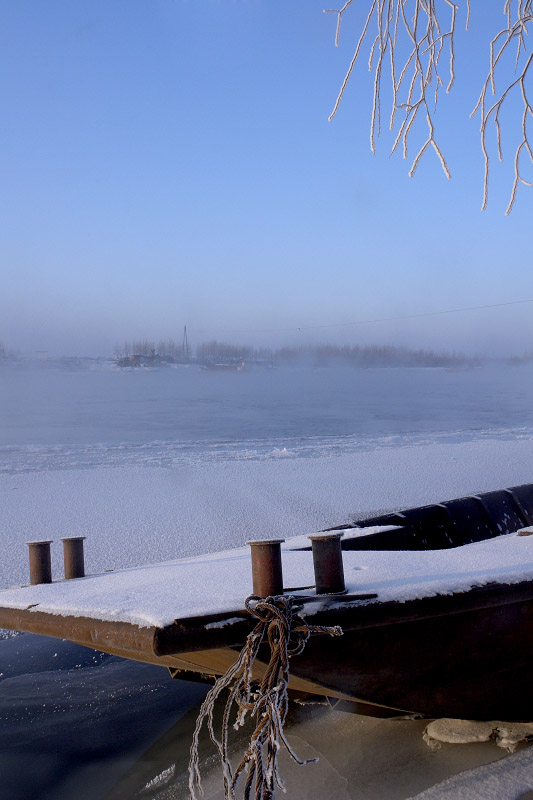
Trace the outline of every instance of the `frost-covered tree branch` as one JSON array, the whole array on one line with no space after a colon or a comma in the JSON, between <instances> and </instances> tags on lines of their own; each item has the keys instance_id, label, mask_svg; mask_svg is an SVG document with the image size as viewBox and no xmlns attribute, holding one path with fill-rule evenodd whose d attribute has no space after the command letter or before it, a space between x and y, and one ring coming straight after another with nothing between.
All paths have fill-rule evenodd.
<instances>
[{"instance_id":1,"label":"frost-covered tree branch","mask_svg":"<svg viewBox=\"0 0 533 800\"><path fill-rule=\"evenodd\" d=\"M418 119L426 119L427 137L413 158L409 173L412 178L426 150L433 148L446 176L451 177L448 165L436 138L434 118L440 91L445 86L442 61L446 62L446 93L452 89L455 79L455 42L457 17L460 5L449 0L368 0L369 9L355 46L354 52L329 120L336 115L353 71L360 58L365 42L369 45L369 69L373 74L373 99L370 126L370 147L374 153L376 136L380 136L382 112L382 79L384 71L389 70L392 95L389 129L396 132L392 153L401 147L404 159L408 157L409 140ZM490 60L489 71L473 114L479 111L481 118L481 144L485 162L483 209L487 206L489 168L490 162L486 138L490 122L495 125L499 159L503 159L500 118L502 106L513 90L520 92L523 108L521 119L521 140L516 149L514 163L515 176L507 213L512 209L519 183L531 185L523 176L520 162L526 155L533 164L533 151L528 138L527 121L533 110L527 92L526 80L533 58L526 45L529 24L533 21L532 0L504 0L505 27L490 41ZM500 94L496 90L496 77L509 50L515 44L516 50L514 62L517 76ZM337 16L335 44L339 44L343 17L356 0L347 0L341 8L324 10ZM467 30L470 22L470 0L464 0ZM498 98L491 103L491 96Z\"/></svg>"},{"instance_id":2,"label":"frost-covered tree branch","mask_svg":"<svg viewBox=\"0 0 533 800\"><path fill-rule=\"evenodd\" d=\"M507 216L513 207L519 182L529 186L533 185L522 177L520 170L522 152L526 153L533 165L533 151L528 139L527 121L529 115L533 115L533 109L527 95L526 78L533 60L533 53L527 54L525 37L528 33L528 26L533 20L532 0L519 0L516 4L510 0L506 0L504 8L507 20L507 26L496 34L490 43L490 68L472 116L479 111L481 119L481 144L485 162L484 188L482 210L486 208L488 198L489 160L486 138L489 124L491 120L495 126L499 161L503 160L501 127L499 117L504 103L515 88L520 91L523 105L521 120L522 138L515 151L514 166L514 180L511 195L506 212ZM516 45L515 68L519 76L501 92L496 92L496 77L497 69L513 45ZM491 104L490 98L498 95L497 100Z\"/></svg>"}]
</instances>

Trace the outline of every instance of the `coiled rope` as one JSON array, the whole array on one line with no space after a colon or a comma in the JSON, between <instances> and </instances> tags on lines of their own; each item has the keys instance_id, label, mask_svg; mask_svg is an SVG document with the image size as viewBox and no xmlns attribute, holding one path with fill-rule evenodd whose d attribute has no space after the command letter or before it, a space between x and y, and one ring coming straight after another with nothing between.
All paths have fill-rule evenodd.
<instances>
[{"instance_id":1,"label":"coiled rope","mask_svg":"<svg viewBox=\"0 0 533 800\"><path fill-rule=\"evenodd\" d=\"M295 753L285 736L283 728L288 708L289 658L302 652L310 634L322 633L334 636L343 635L339 626L328 627L308 625L303 618L293 611L293 599L290 595L262 598L252 595L245 600L246 608L258 621L237 659L224 675L218 679L207 695L201 707L194 732L189 765L189 787L192 800L198 800L197 791L203 795L199 765L199 735L205 720L211 740L217 749L222 764L225 800L236 800L235 790L238 779L247 767L244 800L250 800L252 789L255 781L254 800L274 800L276 786L286 791L278 772L278 752L282 743L294 761L301 765L317 761L318 759L301 760ZM237 712L234 730L242 726L248 713L255 719L255 728L248 748L233 773L228 753L228 737L231 711L235 703ZM270 659L262 682L252 680L252 669L260 646L266 639L270 647ZM215 734L213 720L215 701L226 688L230 692L224 709L220 741Z\"/></svg>"}]
</instances>

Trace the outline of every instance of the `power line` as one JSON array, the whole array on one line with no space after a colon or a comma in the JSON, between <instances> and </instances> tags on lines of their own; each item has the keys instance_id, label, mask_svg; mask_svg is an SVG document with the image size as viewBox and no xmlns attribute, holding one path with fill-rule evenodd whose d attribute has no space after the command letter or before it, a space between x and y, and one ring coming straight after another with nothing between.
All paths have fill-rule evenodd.
<instances>
[{"instance_id":1,"label":"power line","mask_svg":"<svg viewBox=\"0 0 533 800\"><path fill-rule=\"evenodd\" d=\"M524 299L499 303L450 309L414 314L360 320L348 322L341 322L316 325L308 325L295 327L264 329L240 329L219 331L219 334L235 334L268 333L298 332L338 327L345 327L384 322L404 320L443 315L510 306L522 304L533 303L533 299ZM203 334L210 332L201 330L196 333Z\"/></svg>"}]
</instances>

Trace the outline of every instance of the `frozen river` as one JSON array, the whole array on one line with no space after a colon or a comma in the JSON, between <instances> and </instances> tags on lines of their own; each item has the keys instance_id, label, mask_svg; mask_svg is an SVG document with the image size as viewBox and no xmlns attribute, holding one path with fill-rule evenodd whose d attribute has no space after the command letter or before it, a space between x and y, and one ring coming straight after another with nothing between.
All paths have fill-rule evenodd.
<instances>
[{"instance_id":1,"label":"frozen river","mask_svg":"<svg viewBox=\"0 0 533 800\"><path fill-rule=\"evenodd\" d=\"M159 561L242 544L248 537L297 535L373 513L533 481L533 368L527 365L455 371L439 369L326 369L258 370L237 374L208 374L195 369L66 371L44 366L38 370L5 368L0 371L0 472L2 549L0 587L27 580L26 540L84 534L88 571ZM134 798L157 774L164 776L141 796L181 797L180 781L195 710L203 690L192 684L168 681L163 670L96 656L63 643L20 636L0 643L0 787L10 787L5 799L63 800L67 798ZM406 798L459 771L503 756L494 743L444 747L432 754L421 739L424 723L391 723L322 712L322 717L294 715L290 730L307 755L320 747L316 737L321 726L338 746L327 749L316 772L287 766L290 781L303 781L301 798ZM61 574L59 541L53 547L55 575Z\"/></svg>"},{"instance_id":2,"label":"frozen river","mask_svg":"<svg viewBox=\"0 0 533 800\"><path fill-rule=\"evenodd\" d=\"M533 364L518 366L490 366L471 369L417 368L372 369L330 368L257 369L241 373L209 373L195 367L127 370L112 369L67 371L44 365L39 369L3 367L0 373L1 386L0 447L35 448L104 445L131 447L158 443L177 456L225 445L265 454L264 447L288 447L294 455L322 454L320 447L343 445L346 436L349 446L365 446L376 438L390 437L450 435L468 439L492 430L514 430L530 426L533 397ZM317 449L309 451L318 437ZM139 463L143 453L136 453Z\"/></svg>"}]
</instances>

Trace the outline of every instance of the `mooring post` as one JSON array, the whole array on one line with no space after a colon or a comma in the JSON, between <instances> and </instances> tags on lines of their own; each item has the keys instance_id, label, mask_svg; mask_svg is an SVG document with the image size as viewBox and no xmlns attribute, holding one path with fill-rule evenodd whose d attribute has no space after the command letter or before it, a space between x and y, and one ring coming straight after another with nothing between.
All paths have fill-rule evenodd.
<instances>
[{"instance_id":1,"label":"mooring post","mask_svg":"<svg viewBox=\"0 0 533 800\"><path fill-rule=\"evenodd\" d=\"M30 584L34 585L52 582L51 559L50 547L52 540L27 542L29 549Z\"/></svg>"},{"instance_id":2,"label":"mooring post","mask_svg":"<svg viewBox=\"0 0 533 800\"><path fill-rule=\"evenodd\" d=\"M62 538L64 557L64 575L65 579L73 579L85 576L84 563L84 536L78 537L70 537Z\"/></svg>"},{"instance_id":3,"label":"mooring post","mask_svg":"<svg viewBox=\"0 0 533 800\"><path fill-rule=\"evenodd\" d=\"M341 543L342 533L333 533L315 534L308 537L312 542L313 563L315 576L316 594L324 594L341 593L345 591L345 584Z\"/></svg>"},{"instance_id":4,"label":"mooring post","mask_svg":"<svg viewBox=\"0 0 533 800\"><path fill-rule=\"evenodd\" d=\"M266 540L249 541L245 543L251 547L253 594L263 598L283 594L283 582L281 552L280 546L284 539L268 539Z\"/></svg>"}]
</instances>

